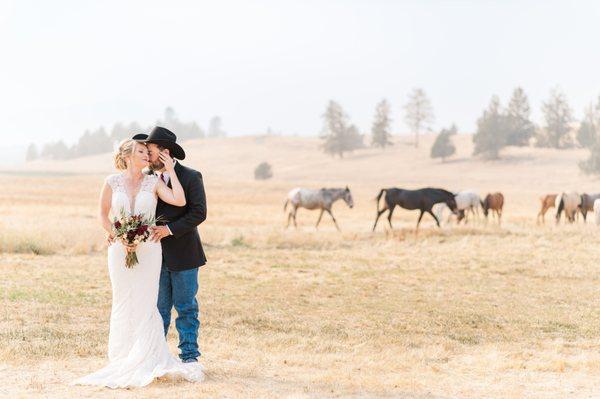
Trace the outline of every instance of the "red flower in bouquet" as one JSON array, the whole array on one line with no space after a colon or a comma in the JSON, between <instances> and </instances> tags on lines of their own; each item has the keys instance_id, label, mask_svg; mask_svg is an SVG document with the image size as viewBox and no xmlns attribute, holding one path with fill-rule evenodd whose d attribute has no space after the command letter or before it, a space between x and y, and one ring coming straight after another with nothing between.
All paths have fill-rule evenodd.
<instances>
[{"instance_id":1,"label":"red flower in bouquet","mask_svg":"<svg viewBox=\"0 0 600 399\"><path fill-rule=\"evenodd\" d=\"M139 244L147 241L150 236L150 232L149 227L155 225L157 220L154 218L147 218L143 215L126 215L122 213L119 219L115 218L113 222L114 237L119 239L128 246L133 246L134 250L127 252L125 265L129 268L138 263L138 259L136 254L135 249Z\"/></svg>"}]
</instances>

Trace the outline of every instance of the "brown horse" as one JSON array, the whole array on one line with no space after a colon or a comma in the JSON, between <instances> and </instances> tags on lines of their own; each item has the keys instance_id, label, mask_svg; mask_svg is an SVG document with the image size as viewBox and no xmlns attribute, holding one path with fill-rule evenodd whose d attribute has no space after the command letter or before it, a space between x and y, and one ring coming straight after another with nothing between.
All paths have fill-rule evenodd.
<instances>
[{"instance_id":1,"label":"brown horse","mask_svg":"<svg viewBox=\"0 0 600 399\"><path fill-rule=\"evenodd\" d=\"M499 226L501 223L501 219L504 202L504 197L502 193L498 192L494 193L489 193L481 203L482 208L487 222L488 213L493 210L497 216Z\"/></svg>"},{"instance_id":2,"label":"brown horse","mask_svg":"<svg viewBox=\"0 0 600 399\"><path fill-rule=\"evenodd\" d=\"M541 204L541 208L537 216L537 221L538 225L541 217L541 219L542 223L545 224L545 215L548 210L553 207L555 207L555 203L557 195L558 194L547 194L544 196L540 197Z\"/></svg>"}]
</instances>

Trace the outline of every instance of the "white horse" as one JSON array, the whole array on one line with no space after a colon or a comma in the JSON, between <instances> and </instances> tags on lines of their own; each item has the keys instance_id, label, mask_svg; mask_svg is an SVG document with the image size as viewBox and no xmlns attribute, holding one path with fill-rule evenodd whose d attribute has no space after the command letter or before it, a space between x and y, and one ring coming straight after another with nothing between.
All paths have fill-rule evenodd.
<instances>
[{"instance_id":1,"label":"white horse","mask_svg":"<svg viewBox=\"0 0 600 399\"><path fill-rule=\"evenodd\" d=\"M455 196L456 201L458 210L464 210L465 224L467 221L467 216L469 211L474 218L476 214L479 218L479 209L481 206L481 198L475 191L471 190L465 190L457 193ZM462 219L459 215L458 223Z\"/></svg>"},{"instance_id":2,"label":"white horse","mask_svg":"<svg viewBox=\"0 0 600 399\"><path fill-rule=\"evenodd\" d=\"M558 196L557 196L555 204L557 209L556 218L556 223L558 224L560 220L562 211L564 211L566 219L571 223L574 222L582 200L580 195L574 191L569 192L564 192Z\"/></svg>"},{"instance_id":3,"label":"white horse","mask_svg":"<svg viewBox=\"0 0 600 399\"><path fill-rule=\"evenodd\" d=\"M299 188L292 189L288 194L284 207L284 212L287 208L288 204L292 204L292 208L288 214L286 229L289 226L291 218L297 228L296 217L297 211L299 207L311 210L320 209L320 213L315 227L317 228L325 211L329 213L332 218L337 229L340 230L336 220L331 211L331 208L334 202L342 198L350 208L353 208L353 198L347 185L345 188L322 188L318 190Z\"/></svg>"},{"instance_id":4,"label":"white horse","mask_svg":"<svg viewBox=\"0 0 600 399\"><path fill-rule=\"evenodd\" d=\"M596 225L600 225L600 199L596 199L594 202L593 207L593 209L595 217L595 221Z\"/></svg>"},{"instance_id":5,"label":"white horse","mask_svg":"<svg viewBox=\"0 0 600 399\"><path fill-rule=\"evenodd\" d=\"M458 211L457 216L457 224L464 218L466 224L468 214L470 213L475 216L479 217L479 210L481 206L481 200L479 195L473 190L464 190L454 194ZM448 208L445 203L439 203L434 205L433 211L437 218L441 221L445 212ZM451 212L446 223L449 223L453 215Z\"/></svg>"}]
</instances>

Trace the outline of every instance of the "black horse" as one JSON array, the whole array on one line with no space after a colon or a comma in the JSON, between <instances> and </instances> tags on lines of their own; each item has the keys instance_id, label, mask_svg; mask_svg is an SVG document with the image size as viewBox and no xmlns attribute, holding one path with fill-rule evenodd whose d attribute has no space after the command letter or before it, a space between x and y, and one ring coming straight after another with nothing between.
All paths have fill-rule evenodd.
<instances>
[{"instance_id":1,"label":"black horse","mask_svg":"<svg viewBox=\"0 0 600 399\"><path fill-rule=\"evenodd\" d=\"M386 210L390 211L387 218L391 229L392 228L391 219L396 205L409 210L420 210L420 213L416 227L418 231L420 222L425 212L429 213L435 220L439 228L440 226L439 221L432 211L433 205L437 203L444 203L450 208L453 213L457 214L457 207L454 194L446 190L437 188L428 188L430 187L416 190L410 190L395 188L382 189L377 196L377 216L372 230L375 231L378 220ZM383 208L379 210L379 201L384 192L385 194L385 203Z\"/></svg>"}]
</instances>

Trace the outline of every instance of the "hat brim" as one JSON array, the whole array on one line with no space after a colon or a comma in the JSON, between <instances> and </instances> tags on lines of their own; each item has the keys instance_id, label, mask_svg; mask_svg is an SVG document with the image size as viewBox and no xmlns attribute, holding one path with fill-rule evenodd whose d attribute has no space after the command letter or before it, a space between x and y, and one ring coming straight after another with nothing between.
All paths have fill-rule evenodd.
<instances>
[{"instance_id":1,"label":"hat brim","mask_svg":"<svg viewBox=\"0 0 600 399\"><path fill-rule=\"evenodd\" d=\"M145 141L148 137L148 135L146 134L137 134L133 136L132 139L136 141Z\"/></svg>"},{"instance_id":2,"label":"hat brim","mask_svg":"<svg viewBox=\"0 0 600 399\"><path fill-rule=\"evenodd\" d=\"M186 156L185 152L182 147L178 144L172 141L168 140L154 140L140 139L139 142L150 143L156 144L161 146L170 150L170 156L179 160L184 160Z\"/></svg>"}]
</instances>

